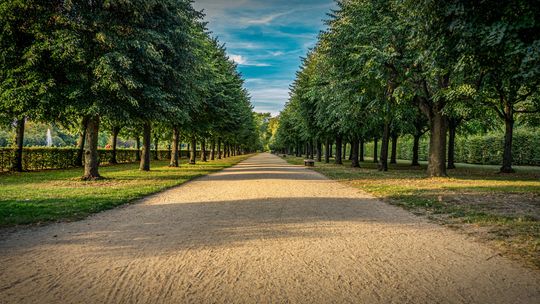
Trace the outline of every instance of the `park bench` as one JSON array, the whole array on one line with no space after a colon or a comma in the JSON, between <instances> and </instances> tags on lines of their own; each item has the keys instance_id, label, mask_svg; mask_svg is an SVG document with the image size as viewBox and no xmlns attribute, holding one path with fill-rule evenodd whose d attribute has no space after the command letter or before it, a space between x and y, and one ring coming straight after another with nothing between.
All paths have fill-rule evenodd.
<instances>
[{"instance_id":1,"label":"park bench","mask_svg":"<svg viewBox=\"0 0 540 304\"><path fill-rule=\"evenodd\" d=\"M305 166L314 167L315 163L315 161L311 159L306 159L305 158L304 163Z\"/></svg>"}]
</instances>

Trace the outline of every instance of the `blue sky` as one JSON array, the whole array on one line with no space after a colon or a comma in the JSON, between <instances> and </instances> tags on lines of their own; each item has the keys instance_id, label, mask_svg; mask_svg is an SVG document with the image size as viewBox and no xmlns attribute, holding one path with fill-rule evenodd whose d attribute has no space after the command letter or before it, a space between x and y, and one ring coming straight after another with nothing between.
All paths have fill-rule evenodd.
<instances>
[{"instance_id":1,"label":"blue sky","mask_svg":"<svg viewBox=\"0 0 540 304\"><path fill-rule=\"evenodd\" d=\"M308 49L315 45L319 31L324 28L323 20L334 5L332 0L271 0L267 1L257 0L195 0L194 7L199 10L204 9L209 29L226 45L229 57L237 63L243 76L246 81L245 86L250 93L256 112L269 112L276 116L288 99L289 86L295 78L295 73L298 69L301 61L300 57L305 55Z\"/></svg>"}]
</instances>

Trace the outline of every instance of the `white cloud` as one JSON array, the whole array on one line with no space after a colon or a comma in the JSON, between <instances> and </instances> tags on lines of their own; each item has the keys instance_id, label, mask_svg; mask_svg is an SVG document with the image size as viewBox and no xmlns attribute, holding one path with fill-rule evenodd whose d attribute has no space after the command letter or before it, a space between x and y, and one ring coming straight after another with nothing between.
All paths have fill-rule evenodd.
<instances>
[{"instance_id":1,"label":"white cloud","mask_svg":"<svg viewBox=\"0 0 540 304\"><path fill-rule=\"evenodd\" d=\"M265 67L270 66L270 64L264 63L254 62L248 61L248 60L245 56L233 54L230 54L229 56L230 60L231 60L239 65L248 66Z\"/></svg>"},{"instance_id":2,"label":"white cloud","mask_svg":"<svg viewBox=\"0 0 540 304\"><path fill-rule=\"evenodd\" d=\"M253 19L254 18L246 19L242 19L239 21L247 25L267 25L271 24L274 20L278 18L289 14L293 12L294 11L290 11L286 12L276 13L264 16L260 16L259 18Z\"/></svg>"},{"instance_id":3,"label":"white cloud","mask_svg":"<svg viewBox=\"0 0 540 304\"><path fill-rule=\"evenodd\" d=\"M240 65L243 65L247 63L247 59L244 57L240 55L230 54L229 57L232 61Z\"/></svg>"},{"instance_id":4,"label":"white cloud","mask_svg":"<svg viewBox=\"0 0 540 304\"><path fill-rule=\"evenodd\" d=\"M229 49L252 49L250 50L259 49L263 49L267 47L263 44L259 43L248 42L244 42L232 41L233 42L228 42L226 43L226 47Z\"/></svg>"},{"instance_id":5,"label":"white cloud","mask_svg":"<svg viewBox=\"0 0 540 304\"><path fill-rule=\"evenodd\" d=\"M276 57L281 56L285 54L285 52L281 51L274 51L276 52L271 51L270 54L272 56Z\"/></svg>"}]
</instances>

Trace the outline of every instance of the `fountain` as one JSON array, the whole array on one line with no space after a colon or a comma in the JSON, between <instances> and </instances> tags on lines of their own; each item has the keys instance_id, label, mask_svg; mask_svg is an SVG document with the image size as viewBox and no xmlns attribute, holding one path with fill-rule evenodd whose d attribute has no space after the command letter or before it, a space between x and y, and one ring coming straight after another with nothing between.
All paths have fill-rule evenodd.
<instances>
[{"instance_id":1,"label":"fountain","mask_svg":"<svg viewBox=\"0 0 540 304\"><path fill-rule=\"evenodd\" d=\"M53 144L52 136L50 128L48 128L47 131L46 142L47 140L47 147L51 147Z\"/></svg>"}]
</instances>

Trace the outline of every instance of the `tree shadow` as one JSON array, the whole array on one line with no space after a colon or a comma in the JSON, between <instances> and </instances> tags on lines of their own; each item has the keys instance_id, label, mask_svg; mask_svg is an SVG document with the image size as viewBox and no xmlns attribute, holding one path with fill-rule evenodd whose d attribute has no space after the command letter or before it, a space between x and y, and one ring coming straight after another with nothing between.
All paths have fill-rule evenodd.
<instances>
[{"instance_id":1,"label":"tree shadow","mask_svg":"<svg viewBox=\"0 0 540 304\"><path fill-rule=\"evenodd\" d=\"M55 225L29 230L35 242L22 242L20 246L56 246L61 245L77 247L83 245L96 254L127 256L157 255L187 250L225 246L230 247L240 246L252 241L302 238L315 240L321 238L344 237L336 227L361 224L384 226L388 229L396 225L417 229L418 219L402 210L384 205L375 199L359 199L328 197L291 197L291 198L257 199L184 203L171 202L164 204L136 204L101 213L82 221L70 223L61 223L61 228ZM11 245L8 239L3 245L0 241L0 248ZM373 204L381 204L381 208L374 207ZM393 213L388 213L388 208L392 208Z\"/></svg>"}]
</instances>

